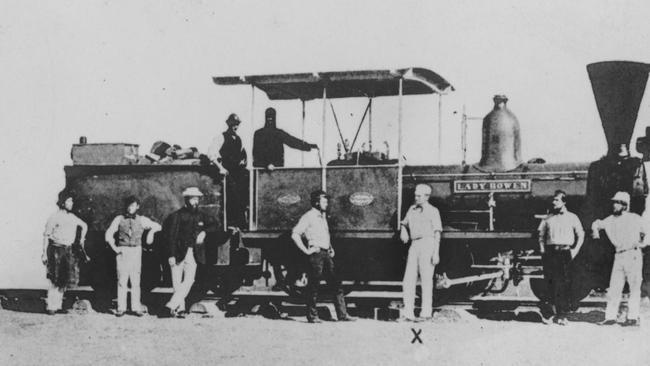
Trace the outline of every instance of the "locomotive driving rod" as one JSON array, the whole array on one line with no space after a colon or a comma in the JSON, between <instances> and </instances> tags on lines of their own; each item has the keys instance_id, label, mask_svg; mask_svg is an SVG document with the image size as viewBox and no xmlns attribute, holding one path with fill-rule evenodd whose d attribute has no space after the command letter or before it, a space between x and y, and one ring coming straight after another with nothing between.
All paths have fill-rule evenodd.
<instances>
[{"instance_id":1,"label":"locomotive driving rod","mask_svg":"<svg viewBox=\"0 0 650 366\"><path fill-rule=\"evenodd\" d=\"M478 281L485 280L493 279L503 277L505 273L504 270L499 270L495 272L478 275L457 278L453 279L449 279L445 273L440 277L436 279L436 285L435 285L437 289L446 289L450 287L455 285Z\"/></svg>"}]
</instances>

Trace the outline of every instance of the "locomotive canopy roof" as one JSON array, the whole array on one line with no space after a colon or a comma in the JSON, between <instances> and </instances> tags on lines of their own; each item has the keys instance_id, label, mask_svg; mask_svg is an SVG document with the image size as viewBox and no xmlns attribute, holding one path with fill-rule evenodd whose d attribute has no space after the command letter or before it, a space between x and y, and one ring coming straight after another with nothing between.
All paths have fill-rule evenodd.
<instances>
[{"instance_id":1,"label":"locomotive canopy roof","mask_svg":"<svg viewBox=\"0 0 650 366\"><path fill-rule=\"evenodd\" d=\"M334 72L283 74L240 76L212 77L216 85L253 85L264 91L270 100L289 100L293 99L308 100L323 98L323 89L327 87L327 98L374 97L399 95L399 80L403 78L403 95L434 94L432 93L444 94L455 89L450 83L438 74L428 69L416 67L391 70L369 70Z\"/></svg>"}]
</instances>

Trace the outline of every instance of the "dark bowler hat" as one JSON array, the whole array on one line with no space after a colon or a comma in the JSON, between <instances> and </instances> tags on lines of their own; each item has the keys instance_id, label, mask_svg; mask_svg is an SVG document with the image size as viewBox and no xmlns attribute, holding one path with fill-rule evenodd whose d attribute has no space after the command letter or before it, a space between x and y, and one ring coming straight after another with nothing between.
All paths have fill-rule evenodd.
<instances>
[{"instance_id":1,"label":"dark bowler hat","mask_svg":"<svg viewBox=\"0 0 650 366\"><path fill-rule=\"evenodd\" d=\"M237 114L233 113L229 115L226 121L227 125L230 126L238 125L242 122L241 121Z\"/></svg>"},{"instance_id":2,"label":"dark bowler hat","mask_svg":"<svg viewBox=\"0 0 650 366\"><path fill-rule=\"evenodd\" d=\"M276 115L276 110L274 108L270 107L265 110L265 117L267 118L271 117L275 117Z\"/></svg>"}]
</instances>

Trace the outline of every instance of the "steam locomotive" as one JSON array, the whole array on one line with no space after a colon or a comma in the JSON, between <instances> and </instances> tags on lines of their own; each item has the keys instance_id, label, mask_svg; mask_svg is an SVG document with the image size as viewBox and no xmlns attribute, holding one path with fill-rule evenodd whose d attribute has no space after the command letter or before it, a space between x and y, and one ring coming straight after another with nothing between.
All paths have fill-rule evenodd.
<instances>
[{"instance_id":1,"label":"steam locomotive","mask_svg":"<svg viewBox=\"0 0 650 366\"><path fill-rule=\"evenodd\" d=\"M248 227L236 236L226 229L233 209L228 207L227 176L222 176L214 165L134 165L118 163L90 164L80 160L65 168L66 188L77 192L76 213L90 225L86 247L92 261L82 269L81 280L109 298L115 286L114 256L103 239L104 231L121 208L120 198L133 194L141 198L141 213L160 222L183 204L181 191L188 186L198 186L205 195L200 207L211 220L206 244L208 261L200 270L196 283L198 291L232 292L243 285L254 285L259 289L271 291L271 285L284 280L286 292L295 290L294 280L300 275L300 258L287 235L301 214L309 209L309 192L324 188L331 196L332 240L337 253L337 267L348 288L368 288L400 284L405 262L406 247L395 236L396 224L411 203L415 184L426 183L433 188L431 203L440 209L444 225L440 265L436 267L437 301L449 295L467 297L477 294L500 293L527 282L536 296L543 297L545 291L536 236L537 226L548 210L553 193L560 188L567 193L569 208L578 214L587 229L594 219L604 217L610 210L609 198L620 189L632 194L632 211L643 212L648 188L642 159L630 156L628 149L650 68L648 64L614 61L591 64L587 67L609 148L604 157L594 162L552 164L539 161L524 162L521 157L518 119L507 109L505 96L495 96L495 108L483 121L482 158L477 164L410 166L377 151L351 152L318 167L279 168L271 171L249 167L247 216ZM328 98L369 98L369 108L374 97L390 96L399 98L398 157L401 153L401 98L411 95L444 95L454 89L442 76L425 68L212 78L216 85L249 85L264 92L272 100L300 100L304 102L322 99L324 111ZM597 241L588 238L573 267L574 297L579 301L593 288L606 288L613 255L606 238ZM145 292L159 286L170 286L163 234L159 233L152 248L144 247L142 283ZM639 138L636 148L647 157L650 150L647 138ZM72 147L78 150L100 147L87 144ZM324 128L322 147L327 144ZM323 126L327 122L323 111Z\"/></svg>"}]
</instances>

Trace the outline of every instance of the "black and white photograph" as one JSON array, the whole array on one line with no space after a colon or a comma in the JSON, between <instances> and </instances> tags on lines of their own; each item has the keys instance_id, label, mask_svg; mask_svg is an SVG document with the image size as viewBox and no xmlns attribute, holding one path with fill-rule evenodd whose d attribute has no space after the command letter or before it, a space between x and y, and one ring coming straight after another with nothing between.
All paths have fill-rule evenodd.
<instances>
[{"instance_id":1,"label":"black and white photograph","mask_svg":"<svg viewBox=\"0 0 650 366\"><path fill-rule=\"evenodd\" d=\"M650 5L642 1L466 1L384 0L378 1L90 0L24 1L0 0L0 145L6 147L0 159L0 365L559 365L650 365L650 103L646 92L650 70Z\"/></svg>"}]
</instances>

